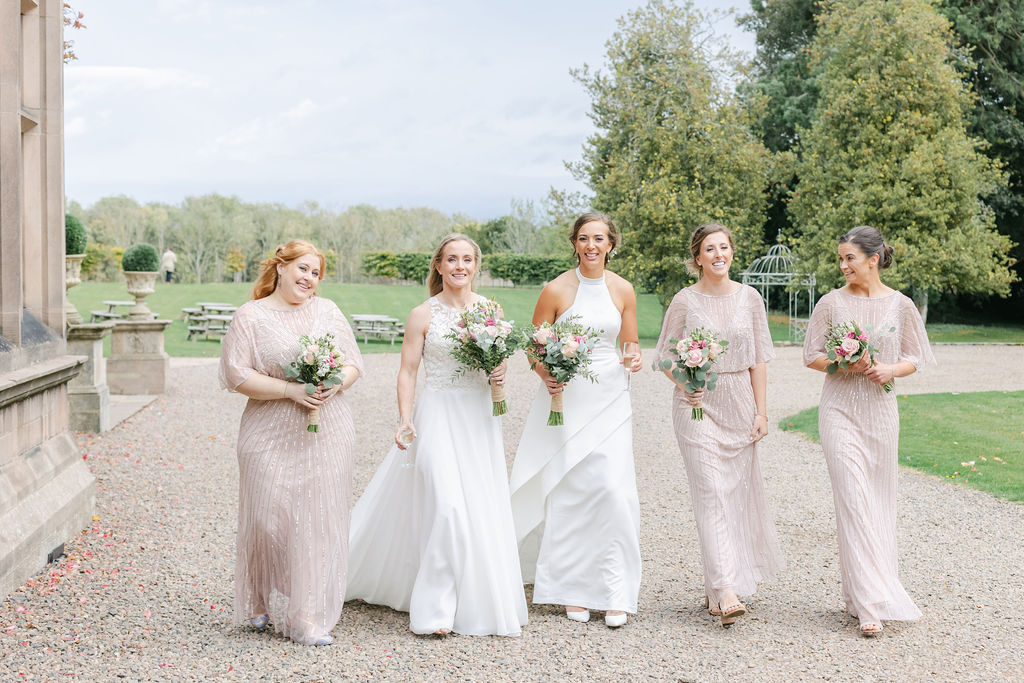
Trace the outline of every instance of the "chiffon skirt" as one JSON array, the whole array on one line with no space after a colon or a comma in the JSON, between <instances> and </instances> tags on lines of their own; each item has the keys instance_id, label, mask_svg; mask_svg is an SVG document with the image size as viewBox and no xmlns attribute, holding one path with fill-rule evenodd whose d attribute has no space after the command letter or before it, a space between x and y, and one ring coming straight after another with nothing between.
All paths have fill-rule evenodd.
<instances>
[{"instance_id":1,"label":"chiffon skirt","mask_svg":"<svg viewBox=\"0 0 1024 683\"><path fill-rule=\"evenodd\" d=\"M519 635L528 618L509 503L509 494L499 418L492 417L489 391L426 390L418 398L413 420L419 434L407 452L393 446L353 510L347 600L359 599L409 613L411 631L425 635L445 628L464 635Z\"/></svg>"},{"instance_id":2,"label":"chiffon skirt","mask_svg":"<svg viewBox=\"0 0 1024 683\"><path fill-rule=\"evenodd\" d=\"M687 476L700 545L706 593L712 603L720 602L723 593L732 591L739 596L754 595L759 583L773 576L785 566L779 545L771 511L768 505L758 460L757 444L751 442L750 435L756 410L748 371L720 374L716 388L704 394L704 420L696 421L691 418L691 407L678 387L674 395L673 421Z\"/></svg>"}]
</instances>

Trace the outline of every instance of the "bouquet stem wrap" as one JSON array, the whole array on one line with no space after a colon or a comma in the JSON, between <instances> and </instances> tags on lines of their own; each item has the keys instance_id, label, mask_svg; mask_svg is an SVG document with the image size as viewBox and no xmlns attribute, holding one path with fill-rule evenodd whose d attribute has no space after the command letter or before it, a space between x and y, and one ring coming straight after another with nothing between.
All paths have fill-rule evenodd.
<instances>
[{"instance_id":1,"label":"bouquet stem wrap","mask_svg":"<svg viewBox=\"0 0 1024 683\"><path fill-rule=\"evenodd\" d=\"M492 416L499 416L507 413L508 409L503 385L498 383L493 380L489 380L490 389L492 404Z\"/></svg>"},{"instance_id":2,"label":"bouquet stem wrap","mask_svg":"<svg viewBox=\"0 0 1024 683\"><path fill-rule=\"evenodd\" d=\"M320 419L320 411L319 407L309 408L308 415L307 431L317 433Z\"/></svg>"},{"instance_id":3,"label":"bouquet stem wrap","mask_svg":"<svg viewBox=\"0 0 1024 683\"><path fill-rule=\"evenodd\" d=\"M704 416L702 401L698 400L695 404L694 402L691 412L691 419L697 421L703 420Z\"/></svg>"},{"instance_id":4,"label":"bouquet stem wrap","mask_svg":"<svg viewBox=\"0 0 1024 683\"><path fill-rule=\"evenodd\" d=\"M547 425L550 426L560 426L564 424L563 417L563 396L565 395L561 391L551 396L550 409Z\"/></svg>"}]
</instances>

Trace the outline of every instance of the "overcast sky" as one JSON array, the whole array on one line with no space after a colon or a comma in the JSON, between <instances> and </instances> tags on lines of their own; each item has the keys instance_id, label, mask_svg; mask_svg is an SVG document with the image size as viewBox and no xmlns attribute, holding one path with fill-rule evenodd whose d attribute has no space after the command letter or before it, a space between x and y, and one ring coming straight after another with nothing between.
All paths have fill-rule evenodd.
<instances>
[{"instance_id":1,"label":"overcast sky","mask_svg":"<svg viewBox=\"0 0 1024 683\"><path fill-rule=\"evenodd\" d=\"M141 201L179 202L184 196L218 192L251 201L281 202L291 206L308 199L338 210L361 202L383 207L426 206L483 220L507 213L512 198L542 200L550 186L582 190L563 165L579 159L582 142L592 131L587 94L568 74L573 67L604 65L604 43L615 31L617 18L644 3L630 0L517 0L500 3L487 0L71 0L85 15L86 30L68 32L80 60L65 67L66 196L87 205L104 196L124 194ZM752 51L753 40L726 18L717 27L736 48ZM699 0L697 7L748 10L747 1Z\"/></svg>"}]
</instances>

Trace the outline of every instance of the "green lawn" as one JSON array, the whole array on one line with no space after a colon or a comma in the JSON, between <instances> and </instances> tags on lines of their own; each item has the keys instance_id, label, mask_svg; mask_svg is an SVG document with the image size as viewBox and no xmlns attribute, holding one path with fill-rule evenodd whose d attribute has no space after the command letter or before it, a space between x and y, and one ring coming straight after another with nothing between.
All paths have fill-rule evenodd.
<instances>
[{"instance_id":1,"label":"green lawn","mask_svg":"<svg viewBox=\"0 0 1024 683\"><path fill-rule=\"evenodd\" d=\"M170 356L220 356L220 341L215 339L186 341L187 330L180 309L194 306L197 301L219 301L240 305L249 299L252 284L214 283L201 285L157 282L155 293L146 298L147 305L162 318L174 320L165 333L165 349ZM426 289L422 286L323 283L320 289L321 294L334 300L346 314L385 314L405 320L410 310L426 298ZM131 300L123 283L104 283L86 282L69 290L69 298L88 322L90 310L106 310L102 300ZM540 287L519 287L515 288L482 288L480 293L494 298L502 304L508 318L523 323L530 323ZM662 320L662 308L654 295L640 295L638 302L638 322L641 345L652 348L657 340ZM359 342L363 352L396 352L401 348L397 342L393 347L389 342L372 340L367 343ZM109 355L109 336L106 350Z\"/></svg>"},{"instance_id":2,"label":"green lawn","mask_svg":"<svg viewBox=\"0 0 1024 683\"><path fill-rule=\"evenodd\" d=\"M934 323L926 325L930 342L962 342L966 343L985 342L1006 342L1018 344L1024 344L1024 326L1016 325L995 326L955 324L951 323Z\"/></svg>"},{"instance_id":3,"label":"green lawn","mask_svg":"<svg viewBox=\"0 0 1024 683\"><path fill-rule=\"evenodd\" d=\"M1012 501L1024 502L1024 391L909 395L899 396L900 425L899 464ZM818 425L818 408L814 407L787 418L778 423L781 429L803 433L815 441L819 440Z\"/></svg>"}]
</instances>

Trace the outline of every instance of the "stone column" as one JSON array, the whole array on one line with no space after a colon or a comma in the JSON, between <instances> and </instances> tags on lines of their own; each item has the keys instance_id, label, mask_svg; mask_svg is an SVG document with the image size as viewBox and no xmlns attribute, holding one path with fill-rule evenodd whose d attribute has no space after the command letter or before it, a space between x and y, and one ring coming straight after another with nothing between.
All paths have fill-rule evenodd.
<instances>
[{"instance_id":1,"label":"stone column","mask_svg":"<svg viewBox=\"0 0 1024 683\"><path fill-rule=\"evenodd\" d=\"M173 322L169 320L120 320L115 322L112 337L111 355L107 360L107 381L111 393L132 395L159 394L165 391L166 377L169 366L169 357L164 348L164 329Z\"/></svg>"},{"instance_id":2,"label":"stone column","mask_svg":"<svg viewBox=\"0 0 1024 683\"><path fill-rule=\"evenodd\" d=\"M93 324L69 325L67 339L68 354L86 357L81 372L68 384L69 414L69 427L74 430L98 433L111 429L110 392L106 378L106 361L103 355L103 340L114 328L113 321Z\"/></svg>"}]
</instances>

